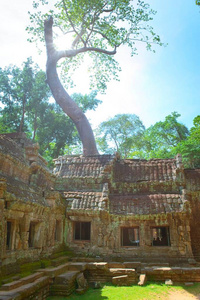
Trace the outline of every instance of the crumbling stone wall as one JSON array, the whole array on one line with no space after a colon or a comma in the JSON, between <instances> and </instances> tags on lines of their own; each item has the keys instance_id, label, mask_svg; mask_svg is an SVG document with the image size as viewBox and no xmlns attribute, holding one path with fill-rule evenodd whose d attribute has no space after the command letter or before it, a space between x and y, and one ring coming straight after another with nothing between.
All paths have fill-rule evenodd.
<instances>
[{"instance_id":1,"label":"crumbling stone wall","mask_svg":"<svg viewBox=\"0 0 200 300\"><path fill-rule=\"evenodd\" d=\"M198 170L184 170L180 155L173 159L159 160L123 160L117 155L102 155L90 157L76 156L67 156L59 157L55 162L54 175L49 171L45 161L38 153L38 145L30 143L23 134L19 135L0 135L0 162L2 166L0 173L0 261L2 266L8 266L19 261L36 260L42 257L46 257L59 248L63 243L81 254L100 256L111 259L142 261L167 261L178 262L200 257L200 231L199 210L200 174ZM158 241L154 240L157 235Z\"/></svg>"},{"instance_id":2,"label":"crumbling stone wall","mask_svg":"<svg viewBox=\"0 0 200 300\"><path fill-rule=\"evenodd\" d=\"M0 162L1 166L0 175L0 265L9 272L9 265L14 265L18 262L34 261L49 255L63 244L64 240L65 208L60 193L54 190L55 182L55 178L47 168L45 161L38 153L38 145L30 143L23 135L15 136L15 140L8 135L0 135Z\"/></svg>"},{"instance_id":3,"label":"crumbling stone wall","mask_svg":"<svg viewBox=\"0 0 200 300\"><path fill-rule=\"evenodd\" d=\"M200 261L200 169L193 170L191 169L187 169L186 171L185 169L185 174L186 186L187 196L190 202L191 208L190 224L191 230L191 241L193 253L196 259L196 260Z\"/></svg>"},{"instance_id":4,"label":"crumbling stone wall","mask_svg":"<svg viewBox=\"0 0 200 300\"><path fill-rule=\"evenodd\" d=\"M92 255L102 255L106 257L115 257L121 259L152 261L150 260L186 261L193 257L191 242L190 222L191 210L189 200L185 191L185 183L184 170L179 155L175 159L159 160L122 160L117 156L75 157L70 157L66 156L56 160L55 174L58 176L57 185L62 192L66 202L66 215L68 219L67 244L76 251ZM154 247L152 240L152 228L166 228L169 232L171 242L163 247ZM138 228L139 236L139 246L122 245L122 234L123 228ZM90 240L76 239L76 232L75 228L76 224L81 225L80 223L90 223Z\"/></svg>"}]
</instances>

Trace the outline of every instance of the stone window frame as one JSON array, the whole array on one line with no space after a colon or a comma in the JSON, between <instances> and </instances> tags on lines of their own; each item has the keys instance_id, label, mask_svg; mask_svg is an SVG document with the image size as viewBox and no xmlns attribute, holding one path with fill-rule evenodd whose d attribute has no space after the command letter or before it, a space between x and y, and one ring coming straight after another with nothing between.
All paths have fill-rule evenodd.
<instances>
[{"instance_id":1,"label":"stone window frame","mask_svg":"<svg viewBox=\"0 0 200 300\"><path fill-rule=\"evenodd\" d=\"M73 221L73 241L76 242L91 242L91 221ZM84 235L83 231L84 229L82 228L83 224L87 224L89 226L88 231L89 229L89 233L85 234L87 235L88 234L89 235L89 239L83 238L82 239L82 235ZM76 230L79 230L77 227L78 223L80 226L80 232L77 232L77 236L78 235L80 234L80 238L76 238Z\"/></svg>"},{"instance_id":2,"label":"stone window frame","mask_svg":"<svg viewBox=\"0 0 200 300\"><path fill-rule=\"evenodd\" d=\"M120 229L120 243L121 247L126 247L124 248L131 247L136 247L136 248L140 247L140 230L139 226L121 226ZM130 237L128 238L130 242L129 246L128 243L124 242L124 233L126 232L123 232L129 229L132 229L137 230L137 239L132 242L131 243Z\"/></svg>"},{"instance_id":3,"label":"stone window frame","mask_svg":"<svg viewBox=\"0 0 200 300\"><path fill-rule=\"evenodd\" d=\"M29 227L28 234L29 232L28 239L28 245L29 249L38 248L42 248L41 243L41 236L40 238L41 232L40 227L42 227L42 222L33 220L31 220L29 226Z\"/></svg>"},{"instance_id":4,"label":"stone window frame","mask_svg":"<svg viewBox=\"0 0 200 300\"><path fill-rule=\"evenodd\" d=\"M163 226L155 225L157 226L152 226L150 227L151 237L151 246L154 247L171 247L170 234L170 227L167 225L161 225ZM153 232L153 230L157 230L159 229L161 230L165 228L166 230L166 236L163 236L163 242L162 239L162 233L157 231ZM157 239L156 237L157 235Z\"/></svg>"}]
</instances>

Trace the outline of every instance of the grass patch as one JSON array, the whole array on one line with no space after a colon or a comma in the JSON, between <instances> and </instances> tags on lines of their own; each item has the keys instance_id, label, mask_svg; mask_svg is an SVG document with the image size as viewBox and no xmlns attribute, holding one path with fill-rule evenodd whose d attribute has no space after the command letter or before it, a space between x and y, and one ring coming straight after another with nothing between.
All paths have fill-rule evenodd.
<instances>
[{"instance_id":1,"label":"grass patch","mask_svg":"<svg viewBox=\"0 0 200 300\"><path fill-rule=\"evenodd\" d=\"M183 285L175 286L168 286L162 283L149 283L142 287L137 285L126 287L118 287L111 284L105 284L102 289L90 289L83 295L79 295L74 293L68 297L48 297L47 300L87 300L144 300L149 300L166 299L170 292L177 291L185 291L185 290L191 294L195 295L200 293L200 283L196 283L192 286L187 287Z\"/></svg>"}]
</instances>

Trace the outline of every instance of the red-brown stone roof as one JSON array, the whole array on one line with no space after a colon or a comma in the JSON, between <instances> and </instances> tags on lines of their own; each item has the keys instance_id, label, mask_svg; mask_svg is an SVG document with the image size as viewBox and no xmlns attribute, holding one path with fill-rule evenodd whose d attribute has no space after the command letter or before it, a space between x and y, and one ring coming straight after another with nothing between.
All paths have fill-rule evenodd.
<instances>
[{"instance_id":1,"label":"red-brown stone roof","mask_svg":"<svg viewBox=\"0 0 200 300\"><path fill-rule=\"evenodd\" d=\"M89 210L96 211L106 209L106 203L104 198L102 192L67 192L63 194L66 200L67 206L67 210Z\"/></svg>"},{"instance_id":2,"label":"red-brown stone roof","mask_svg":"<svg viewBox=\"0 0 200 300\"><path fill-rule=\"evenodd\" d=\"M56 167L54 170L54 174L55 174L60 177L64 177L68 178L75 177L93 177L95 178L103 176L103 174L107 165L113 160L113 156L109 155L99 155L97 156L88 157L80 156L65 156L61 157L56 160L55 161Z\"/></svg>"},{"instance_id":3,"label":"red-brown stone roof","mask_svg":"<svg viewBox=\"0 0 200 300\"><path fill-rule=\"evenodd\" d=\"M36 203L41 204L45 204L45 201L42 195L42 193L41 189L37 189L37 190L32 188L25 183L21 181L17 180L12 177L6 176L2 176L0 177L6 179L6 191L12 195L13 195L13 200L20 200L26 202ZM12 201L12 196L11 199Z\"/></svg>"},{"instance_id":4,"label":"red-brown stone roof","mask_svg":"<svg viewBox=\"0 0 200 300\"><path fill-rule=\"evenodd\" d=\"M114 173L114 181L119 182L129 182L152 181L165 181L174 180L176 177L176 170L177 168L176 163L176 159L168 159L160 160L162 159L142 160L137 160L131 159L129 160L121 160L115 163L113 171Z\"/></svg>"},{"instance_id":5,"label":"red-brown stone roof","mask_svg":"<svg viewBox=\"0 0 200 300\"><path fill-rule=\"evenodd\" d=\"M139 215L160 214L176 212L180 212L184 211L184 203L185 201L180 194L154 194L150 195L146 195L135 195L121 196L117 195L109 197L109 201L110 213L115 214L130 215Z\"/></svg>"}]
</instances>

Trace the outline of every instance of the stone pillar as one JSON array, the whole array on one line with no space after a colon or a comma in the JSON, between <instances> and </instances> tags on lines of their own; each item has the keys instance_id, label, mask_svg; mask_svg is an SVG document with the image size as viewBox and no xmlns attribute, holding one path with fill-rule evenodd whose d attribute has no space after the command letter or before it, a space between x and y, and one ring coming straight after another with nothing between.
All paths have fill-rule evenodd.
<instances>
[{"instance_id":1,"label":"stone pillar","mask_svg":"<svg viewBox=\"0 0 200 300\"><path fill-rule=\"evenodd\" d=\"M29 230L30 222L30 218L28 214L25 214L23 219L21 221L20 227L21 229L22 248L25 250L27 250L29 247L28 243L29 235Z\"/></svg>"}]
</instances>

